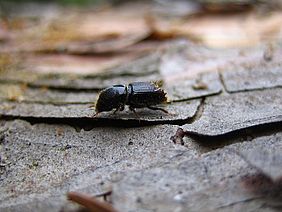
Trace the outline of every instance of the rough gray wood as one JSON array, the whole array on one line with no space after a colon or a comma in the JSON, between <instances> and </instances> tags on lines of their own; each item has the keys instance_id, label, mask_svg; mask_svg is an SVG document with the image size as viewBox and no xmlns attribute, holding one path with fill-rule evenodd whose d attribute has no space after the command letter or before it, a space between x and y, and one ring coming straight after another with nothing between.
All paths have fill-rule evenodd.
<instances>
[{"instance_id":1,"label":"rough gray wood","mask_svg":"<svg viewBox=\"0 0 282 212\"><path fill-rule=\"evenodd\" d=\"M203 97L218 94L222 91L222 85L221 85L218 73L214 72L216 73L203 73L192 79L179 79L174 82L168 82L168 83L164 85L164 87L168 94L170 102L171 101L181 101L190 99Z\"/></svg>"},{"instance_id":2,"label":"rough gray wood","mask_svg":"<svg viewBox=\"0 0 282 212\"><path fill-rule=\"evenodd\" d=\"M38 124L32 125L24 121L13 121L9 122L1 122L1 170L0 181L2 186L0 188L0 211L12 209L21 210L24 204L28 209L30 203L38 210L52 211L55 207L57 211L65 203L64 196L66 192L72 190L88 192L93 195L102 193L111 190L111 185L123 177L124 173L160 165L168 162L173 158L188 151L183 146L175 146L170 140L170 135L176 131L177 126L165 125L155 127L125 128L98 127L90 131L81 130L79 131L71 127L63 125L56 125ZM190 154L190 158L194 157L198 153L191 149ZM44 204L36 203L44 200Z\"/></svg>"},{"instance_id":3,"label":"rough gray wood","mask_svg":"<svg viewBox=\"0 0 282 212\"><path fill-rule=\"evenodd\" d=\"M201 135L213 136L226 134L234 131L254 126L278 122L282 122L282 99L281 97L282 89L280 88L266 90L240 93L229 95L224 95L207 98L204 105L204 110L199 120L190 125L185 125L183 128L189 132Z\"/></svg>"},{"instance_id":4,"label":"rough gray wood","mask_svg":"<svg viewBox=\"0 0 282 212\"><path fill-rule=\"evenodd\" d=\"M265 148L263 149L258 147L254 149L250 150L247 150L240 153L241 155L247 162L261 171L267 176L269 176L274 182L279 180L282 179L282 142L281 142L274 148Z\"/></svg>"},{"instance_id":5,"label":"rough gray wood","mask_svg":"<svg viewBox=\"0 0 282 212\"><path fill-rule=\"evenodd\" d=\"M9 100L24 102L40 103L45 104L47 103L52 104L69 104L78 103L76 104L94 103L98 96L98 91L88 91L90 92L82 91L72 92L68 91L47 89L48 88L32 88L24 86L18 84L4 83L0 85L0 100L6 101Z\"/></svg>"},{"instance_id":6,"label":"rough gray wood","mask_svg":"<svg viewBox=\"0 0 282 212\"><path fill-rule=\"evenodd\" d=\"M273 52L271 57L269 61L264 59L262 54L256 61L247 61L242 63L236 64L231 65L221 72L223 77L223 78L227 91L231 92L244 91L248 90L269 88L276 87L282 87L282 75L281 48L279 52Z\"/></svg>"},{"instance_id":7,"label":"rough gray wood","mask_svg":"<svg viewBox=\"0 0 282 212\"><path fill-rule=\"evenodd\" d=\"M277 207L282 207L281 182L273 183L250 165L243 160L237 153L249 150L255 151L257 148L270 149L278 148L282 152L281 143L282 133L277 133L276 135L260 137L249 141L231 145L202 155L196 158L189 159L185 159L185 155L180 156L175 158L165 165L161 167L157 167L144 171L129 173L119 182L114 185L113 192L113 204L121 211L175 211L230 211L235 210L254 211L275 211Z\"/></svg>"}]
</instances>

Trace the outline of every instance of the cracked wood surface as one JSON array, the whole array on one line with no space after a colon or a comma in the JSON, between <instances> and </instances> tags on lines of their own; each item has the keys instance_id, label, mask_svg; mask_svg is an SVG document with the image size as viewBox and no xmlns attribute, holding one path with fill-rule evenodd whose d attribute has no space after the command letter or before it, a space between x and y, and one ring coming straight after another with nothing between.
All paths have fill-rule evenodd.
<instances>
[{"instance_id":1,"label":"cracked wood surface","mask_svg":"<svg viewBox=\"0 0 282 212\"><path fill-rule=\"evenodd\" d=\"M204 104L204 110L199 119L195 122L189 125L182 127L190 133L199 135L214 136L230 133L235 131L252 127L259 125L274 123L278 123L282 121L282 99L281 97L282 89L280 88L266 90L238 93L230 95L211 97L207 98Z\"/></svg>"},{"instance_id":2,"label":"cracked wood surface","mask_svg":"<svg viewBox=\"0 0 282 212\"><path fill-rule=\"evenodd\" d=\"M276 211L275 207L281 208L281 181L271 182L268 178L261 175L260 172L252 168L252 163L246 162L237 154L243 152L254 151L258 148L271 151L275 149L281 153L281 132L271 136L266 136L254 139L250 141L235 144L203 154L195 159L187 159L178 157L161 167L156 167L149 170L130 173L118 183L114 185L113 194L113 202L120 211L128 211L133 208L152 211L156 210L161 211L172 211L176 209L180 211L218 211L243 210L249 211L251 208L262 212L266 209L270 211ZM262 156L257 156L262 160L266 157ZM269 166L275 168L275 163ZM268 171L263 173L269 173Z\"/></svg>"},{"instance_id":3,"label":"cracked wood surface","mask_svg":"<svg viewBox=\"0 0 282 212\"><path fill-rule=\"evenodd\" d=\"M65 18L57 23L66 23L65 19L71 18L77 27L82 22L81 37L77 32L63 42L59 36L66 29L70 34L72 26L58 27L57 32L50 31L55 42L45 45L38 33L38 46L28 46L23 42L19 49L15 49L18 36L15 29L11 31L14 37L3 39L0 48L0 93L0 211L79 211L78 207L67 200L66 193L73 191L107 199L117 211L281 211L282 147L281 125L282 121L281 44L275 41L273 45L262 45L251 48L217 49L208 48L198 44L181 40L162 42L143 39L148 35L148 29L139 21L137 26L132 25L132 20L123 23L128 27L124 32L118 28L107 29L102 27L98 39L94 33L85 31L87 27L96 25L90 21L93 14L86 11L82 17L86 19L76 19L78 13L70 17L69 11L65 11ZM126 84L134 81L159 81L167 93L169 103L161 106L168 110L169 114L142 108L137 110L139 118L127 109L117 113L102 113L93 119L94 111L88 108L96 102L100 90L113 84ZM60 9L49 17L47 29L52 30L57 19L60 13ZM142 10L135 13L124 13L121 19L114 20L115 25L127 17L136 17L140 21ZM111 10L97 12L109 21L114 17ZM120 7L117 13L122 13L132 7ZM139 26L138 30L129 35L125 33ZM24 40L29 33L29 29L23 29ZM34 26L28 21L29 25L39 30L40 24ZM109 36L104 40L99 40L105 33Z\"/></svg>"}]
</instances>

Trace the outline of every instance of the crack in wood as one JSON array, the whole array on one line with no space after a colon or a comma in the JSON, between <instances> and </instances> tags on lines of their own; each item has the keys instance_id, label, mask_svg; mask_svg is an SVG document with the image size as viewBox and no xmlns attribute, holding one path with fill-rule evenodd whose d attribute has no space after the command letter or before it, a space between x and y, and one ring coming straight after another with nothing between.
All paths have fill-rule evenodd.
<instances>
[{"instance_id":1,"label":"crack in wood","mask_svg":"<svg viewBox=\"0 0 282 212\"><path fill-rule=\"evenodd\" d=\"M78 131L82 130L89 131L97 127L103 127L107 126L118 127L124 127L128 128L137 127L149 126L162 125L168 124L169 125L178 125L180 126L191 122L193 118L180 119L176 120L156 120L158 121L150 120L146 120L130 119L132 120L115 119L101 118L97 119L89 117L81 117L77 118L73 117L49 117L51 118L45 117L44 118L38 117L29 117L6 115L1 115L0 120L10 121L18 119L26 121L30 123L31 125L43 123L46 124L59 124L68 125L74 127Z\"/></svg>"},{"instance_id":2,"label":"crack in wood","mask_svg":"<svg viewBox=\"0 0 282 212\"><path fill-rule=\"evenodd\" d=\"M251 141L256 138L258 137L270 135L274 134L278 132L282 131L282 124L281 120L276 122L268 123L256 125L251 126L236 130L223 134L209 136L211 135L204 135L193 132L185 131L185 136L190 138L193 140L192 141L196 142L209 151L222 148L229 145L236 143L239 143L247 141Z\"/></svg>"},{"instance_id":3,"label":"crack in wood","mask_svg":"<svg viewBox=\"0 0 282 212\"><path fill-rule=\"evenodd\" d=\"M226 86L225 82L223 78L223 76L220 70L218 73L220 82L222 86L223 90L223 92L228 93L229 93Z\"/></svg>"}]
</instances>

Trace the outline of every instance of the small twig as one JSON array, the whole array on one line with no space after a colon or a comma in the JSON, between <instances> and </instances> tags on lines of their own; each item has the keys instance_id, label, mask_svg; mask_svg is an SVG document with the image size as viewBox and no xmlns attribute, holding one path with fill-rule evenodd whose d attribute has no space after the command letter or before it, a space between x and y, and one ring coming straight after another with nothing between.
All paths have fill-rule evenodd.
<instances>
[{"instance_id":1,"label":"small twig","mask_svg":"<svg viewBox=\"0 0 282 212\"><path fill-rule=\"evenodd\" d=\"M79 204L83 206L92 212L117 212L117 210L112 207L113 206L108 203L104 202L102 202L90 196L83 194L75 192L69 192L67 195L68 199Z\"/></svg>"}]
</instances>

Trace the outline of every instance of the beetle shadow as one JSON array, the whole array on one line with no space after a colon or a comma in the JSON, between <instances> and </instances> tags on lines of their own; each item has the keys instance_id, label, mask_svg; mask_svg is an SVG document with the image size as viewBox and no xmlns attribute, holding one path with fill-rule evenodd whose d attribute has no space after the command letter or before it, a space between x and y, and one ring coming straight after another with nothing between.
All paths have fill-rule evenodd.
<instances>
[{"instance_id":1,"label":"beetle shadow","mask_svg":"<svg viewBox=\"0 0 282 212\"><path fill-rule=\"evenodd\" d=\"M174 114L166 113L162 111L158 110L154 110L147 108L139 108L135 109L135 112L127 108L126 108L122 111L112 112L102 113L98 114L97 118L113 119L118 120L128 120L145 121L164 120L171 119L171 117L174 117L178 115L179 114Z\"/></svg>"}]
</instances>

